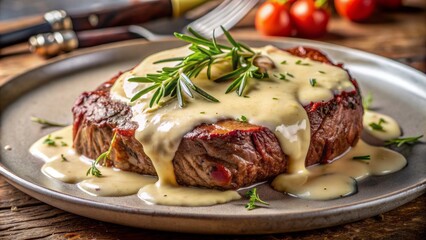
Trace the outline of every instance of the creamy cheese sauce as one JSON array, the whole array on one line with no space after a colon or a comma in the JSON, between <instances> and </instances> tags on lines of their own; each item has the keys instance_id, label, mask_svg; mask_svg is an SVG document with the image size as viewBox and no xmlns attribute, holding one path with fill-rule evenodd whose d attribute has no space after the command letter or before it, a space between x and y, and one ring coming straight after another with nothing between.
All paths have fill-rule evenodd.
<instances>
[{"instance_id":1,"label":"creamy cheese sauce","mask_svg":"<svg viewBox=\"0 0 426 240\"><path fill-rule=\"evenodd\" d=\"M406 159L400 154L384 148L373 147L361 142L338 160L330 164L305 168L305 161L310 141L310 131L309 120L303 106L312 102L330 101L336 93L355 90L346 71L334 66L294 56L271 46L254 50L273 60L276 68L268 71L270 78L265 80L250 80L248 88L244 93L245 97L240 97L235 93L224 94L230 83L217 83L207 79L205 71L192 81L218 99L220 103L208 102L198 97L186 99L187 103L186 108L179 108L177 101L166 101L159 107L149 108L148 104L153 92L145 95L135 102L130 104L130 97L151 84L127 82L129 76L144 76L148 73L154 73L166 66L172 66L176 63L152 64L156 61L167 58L186 56L190 52L187 46L179 48L169 50L149 56L131 71L122 74L111 89L112 98L129 104L134 116L132 120L137 122L139 127L135 134L136 139L144 146L144 151L152 161L159 179L111 168L99 167L102 173L100 178L86 176L86 172L92 162L77 155L71 148L71 127L52 133L52 137L61 136L68 147L43 145L44 137L36 142L30 149L32 154L46 161L42 169L43 173L50 177L69 183L77 183L80 189L92 195L101 196L119 196L137 193L140 198L151 204L194 206L212 205L239 199L240 195L235 191L220 191L178 186L174 173L172 161L184 134L203 123L213 123L223 119L237 119L244 115L250 123L267 127L274 132L289 160L288 173L278 175L271 185L277 190L303 198L321 200L350 195L356 191L356 181L370 175L379 175L393 172L405 167ZM367 111L364 122L383 120L387 134L391 132L396 136L393 118ZM222 62L212 67L212 79L216 78L231 71L230 62ZM353 156L369 154L370 160L353 160ZM311 86L310 79L315 79L317 85Z\"/></svg>"},{"instance_id":2,"label":"creamy cheese sauce","mask_svg":"<svg viewBox=\"0 0 426 240\"><path fill-rule=\"evenodd\" d=\"M363 118L363 126L366 131L371 135L379 139L384 141L393 139L401 136L401 130L396 120L391 117L381 113L376 112L369 110L365 110ZM374 129L370 124L379 124L384 129Z\"/></svg>"},{"instance_id":3,"label":"creamy cheese sauce","mask_svg":"<svg viewBox=\"0 0 426 240\"><path fill-rule=\"evenodd\" d=\"M302 198L318 200L323 200L332 199L352 194L357 191L356 184L356 180L360 180L370 175L383 175L398 171L404 167L407 163L405 158L400 154L387 148L371 146L361 140L357 145L338 159L329 164L316 165L308 168L307 172L295 174L280 174L271 184L276 190L286 192L292 195ZM369 160L352 159L355 157L369 155Z\"/></svg>"},{"instance_id":4,"label":"creamy cheese sauce","mask_svg":"<svg viewBox=\"0 0 426 240\"><path fill-rule=\"evenodd\" d=\"M101 177L86 176L86 171L91 167L91 160L78 155L72 148L72 126L70 126L50 134L51 138L56 142L56 146L50 146L43 143L48 136L41 138L31 146L30 151L33 155L46 161L42 168L42 172L46 175L66 183L76 183L80 189L92 195L99 196L118 196L129 195L137 193L141 187L157 182L157 178L150 176L141 175L136 173L122 171L113 168L98 166L102 173ZM61 142L65 142L66 146L62 146ZM62 139L54 139L58 137Z\"/></svg>"}]
</instances>

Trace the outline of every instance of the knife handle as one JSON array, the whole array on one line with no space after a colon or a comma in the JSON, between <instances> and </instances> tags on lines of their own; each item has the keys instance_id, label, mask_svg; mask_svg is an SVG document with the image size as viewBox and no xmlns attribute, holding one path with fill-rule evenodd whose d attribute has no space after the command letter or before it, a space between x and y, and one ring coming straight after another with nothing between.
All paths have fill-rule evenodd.
<instances>
[{"instance_id":1,"label":"knife handle","mask_svg":"<svg viewBox=\"0 0 426 240\"><path fill-rule=\"evenodd\" d=\"M96 46L102 44L139 38L140 36L129 31L127 25L122 27L118 27L101 29L76 32L69 30L40 34L33 36L29 39L30 51L44 57L49 57L57 55L62 52L67 52L75 49Z\"/></svg>"},{"instance_id":2,"label":"knife handle","mask_svg":"<svg viewBox=\"0 0 426 240\"><path fill-rule=\"evenodd\" d=\"M171 0L140 0L136 1L132 1L132 4L93 11L89 14L85 13L79 14L70 14L73 26L73 30L77 32L78 31L94 29L128 25L146 22L158 18L172 16L173 14L173 10Z\"/></svg>"},{"instance_id":3,"label":"knife handle","mask_svg":"<svg viewBox=\"0 0 426 240\"><path fill-rule=\"evenodd\" d=\"M44 15L44 21L25 28L13 31L0 34L0 48L7 47L19 43L27 41L30 36L40 33L70 29L72 28L72 23L70 18L65 11L61 10L56 10L48 12Z\"/></svg>"}]
</instances>

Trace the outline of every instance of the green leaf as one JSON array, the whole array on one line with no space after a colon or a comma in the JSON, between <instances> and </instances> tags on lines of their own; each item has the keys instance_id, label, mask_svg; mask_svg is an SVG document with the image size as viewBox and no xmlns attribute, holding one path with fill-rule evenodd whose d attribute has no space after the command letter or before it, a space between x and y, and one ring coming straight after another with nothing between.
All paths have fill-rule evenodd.
<instances>
[{"instance_id":1,"label":"green leaf","mask_svg":"<svg viewBox=\"0 0 426 240\"><path fill-rule=\"evenodd\" d=\"M221 28L226 37L230 44L238 49L240 49L240 48L239 44L235 41L229 32L222 26L221 27Z\"/></svg>"},{"instance_id":2,"label":"green leaf","mask_svg":"<svg viewBox=\"0 0 426 240\"><path fill-rule=\"evenodd\" d=\"M247 70L247 68L239 68L235 70L220 77L214 80L216 82L223 82L241 75L241 74Z\"/></svg>"},{"instance_id":3,"label":"green leaf","mask_svg":"<svg viewBox=\"0 0 426 240\"><path fill-rule=\"evenodd\" d=\"M182 94L181 86L185 84L181 83L180 84L180 80L179 83L177 85L177 91L176 91L178 102L179 107L183 108L185 105L185 104Z\"/></svg>"},{"instance_id":4,"label":"green leaf","mask_svg":"<svg viewBox=\"0 0 426 240\"><path fill-rule=\"evenodd\" d=\"M420 142L419 140L423 137L423 135L419 135L419 136L414 137L398 138L389 140L385 142L385 145L389 146L390 145L396 144L398 148L405 144L414 144Z\"/></svg>"},{"instance_id":5,"label":"green leaf","mask_svg":"<svg viewBox=\"0 0 426 240\"><path fill-rule=\"evenodd\" d=\"M240 84L243 77L243 75L241 75L236 79L235 79L227 89L225 93L227 94L228 93L236 89L239 85Z\"/></svg>"},{"instance_id":6,"label":"green leaf","mask_svg":"<svg viewBox=\"0 0 426 240\"><path fill-rule=\"evenodd\" d=\"M30 117L31 121L38 123L42 125L44 126L42 127L63 127L67 126L67 124L63 124L54 122L44 119L32 116Z\"/></svg>"},{"instance_id":7,"label":"green leaf","mask_svg":"<svg viewBox=\"0 0 426 240\"><path fill-rule=\"evenodd\" d=\"M137 93L131 98L131 102L133 102L141 97L146 94L155 89L159 87L159 84L155 84L142 90Z\"/></svg>"},{"instance_id":8,"label":"green leaf","mask_svg":"<svg viewBox=\"0 0 426 240\"><path fill-rule=\"evenodd\" d=\"M200 34L190 27L187 28L187 29L190 33L196 37L204 40L209 41L209 40Z\"/></svg>"},{"instance_id":9,"label":"green leaf","mask_svg":"<svg viewBox=\"0 0 426 240\"><path fill-rule=\"evenodd\" d=\"M237 92L240 97L242 95L247 84L247 76L245 73L243 76Z\"/></svg>"},{"instance_id":10,"label":"green leaf","mask_svg":"<svg viewBox=\"0 0 426 240\"><path fill-rule=\"evenodd\" d=\"M174 57L176 58L171 58L159 60L154 62L153 64L157 64L167 62L183 61L184 59L184 57Z\"/></svg>"},{"instance_id":11,"label":"green leaf","mask_svg":"<svg viewBox=\"0 0 426 240\"><path fill-rule=\"evenodd\" d=\"M127 81L132 82L148 83L154 82L153 81L153 80L149 78L145 77L131 77L127 78Z\"/></svg>"},{"instance_id":12,"label":"green leaf","mask_svg":"<svg viewBox=\"0 0 426 240\"><path fill-rule=\"evenodd\" d=\"M362 156L355 156L351 159L356 160L371 160L371 156L369 155L364 155Z\"/></svg>"}]
</instances>

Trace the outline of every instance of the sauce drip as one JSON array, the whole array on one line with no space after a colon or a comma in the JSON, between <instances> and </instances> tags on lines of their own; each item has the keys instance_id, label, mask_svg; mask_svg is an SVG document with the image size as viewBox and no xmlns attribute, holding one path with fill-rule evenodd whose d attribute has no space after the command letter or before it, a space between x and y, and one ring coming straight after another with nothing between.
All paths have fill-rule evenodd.
<instances>
[{"instance_id":1,"label":"sauce drip","mask_svg":"<svg viewBox=\"0 0 426 240\"><path fill-rule=\"evenodd\" d=\"M306 172L295 174L282 174L276 177L272 184L274 189L302 198L317 200L327 200L349 195L357 192L356 184L356 180L360 180L370 175L383 175L398 171L404 167L407 163L406 159L400 154L387 148L371 146L361 140L357 145L338 159L329 164L316 165L308 168ZM364 156L369 155L370 160L354 160L353 158L357 156Z\"/></svg>"}]
</instances>

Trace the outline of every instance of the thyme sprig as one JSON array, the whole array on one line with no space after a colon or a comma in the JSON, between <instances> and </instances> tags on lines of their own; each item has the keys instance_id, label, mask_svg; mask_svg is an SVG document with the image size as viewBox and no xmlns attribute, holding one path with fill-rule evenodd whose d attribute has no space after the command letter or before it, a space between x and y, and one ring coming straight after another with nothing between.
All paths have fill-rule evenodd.
<instances>
[{"instance_id":1,"label":"thyme sprig","mask_svg":"<svg viewBox=\"0 0 426 240\"><path fill-rule=\"evenodd\" d=\"M242 95L250 78L260 79L268 77L267 73L261 73L259 69L253 62L257 55L254 51L247 46L234 40L228 31L222 27L222 29L228 41L231 46L226 46L218 43L213 32L213 38L210 40L202 36L191 28L187 28L193 36L177 33L173 34L179 39L191 44L189 49L193 52L185 57L164 59L154 63L175 62L180 62L173 67L163 67L160 72L147 74L145 77L137 76L129 77L128 81L132 82L147 83L152 83L152 85L143 89L134 95L131 99L132 103L149 92L155 91L150 101L149 106L151 107L155 104L159 104L161 100L165 97L177 98L180 107L185 107L185 97L194 98L194 92L209 101L218 102L220 101L193 83L191 79L196 78L202 70L207 69L207 78L211 80L211 69L213 64L225 61L231 61L232 65L233 71L218 78L215 82L221 82L234 79L226 91L228 93L235 90L240 97Z\"/></svg>"},{"instance_id":2,"label":"thyme sprig","mask_svg":"<svg viewBox=\"0 0 426 240\"><path fill-rule=\"evenodd\" d=\"M413 144L419 142L419 139L423 137L423 135L418 136L414 137L398 138L386 141L385 144L386 145L391 145L396 144L397 147L401 147L404 144Z\"/></svg>"},{"instance_id":3,"label":"thyme sprig","mask_svg":"<svg viewBox=\"0 0 426 240\"><path fill-rule=\"evenodd\" d=\"M87 170L86 175L87 177L89 174L96 177L101 177L102 175L101 171L95 166L102 160L103 163L108 159L111 153L113 144L114 144L116 137L116 132L114 132L114 134L110 143L108 150L99 155L96 160L92 162L92 166Z\"/></svg>"},{"instance_id":4,"label":"thyme sprig","mask_svg":"<svg viewBox=\"0 0 426 240\"><path fill-rule=\"evenodd\" d=\"M248 210L252 210L258 207L260 207L255 203L265 204L263 205L268 205L270 204L266 202L261 199L260 198L259 193L258 195L257 190L258 189L254 188L250 190L246 193L247 198L248 197L249 197L249 201L245 206L246 209Z\"/></svg>"}]
</instances>

